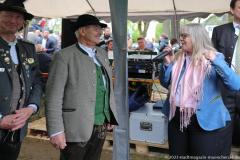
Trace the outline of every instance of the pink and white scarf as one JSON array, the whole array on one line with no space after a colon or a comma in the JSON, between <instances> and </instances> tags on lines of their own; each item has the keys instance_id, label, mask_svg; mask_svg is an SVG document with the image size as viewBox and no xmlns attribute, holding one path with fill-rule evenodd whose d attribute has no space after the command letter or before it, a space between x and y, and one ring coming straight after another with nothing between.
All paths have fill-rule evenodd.
<instances>
[{"instance_id":1,"label":"pink and white scarf","mask_svg":"<svg viewBox=\"0 0 240 160\"><path fill-rule=\"evenodd\" d=\"M193 114L196 112L197 106L202 97L203 82L206 74L210 69L210 65L209 61L205 59L205 56L200 59L196 61L196 63L191 60L189 65L186 66L186 69L184 74L183 74L179 84L181 83L179 102L179 106L176 106L176 92L179 78L184 62L185 58L185 54L181 52L178 58L173 66L171 78L172 78L171 82L170 93L170 111L169 120L170 120L174 117L176 109L176 107L180 107L180 130L183 131L183 127L186 127L185 128L190 124L190 120Z\"/></svg>"}]
</instances>

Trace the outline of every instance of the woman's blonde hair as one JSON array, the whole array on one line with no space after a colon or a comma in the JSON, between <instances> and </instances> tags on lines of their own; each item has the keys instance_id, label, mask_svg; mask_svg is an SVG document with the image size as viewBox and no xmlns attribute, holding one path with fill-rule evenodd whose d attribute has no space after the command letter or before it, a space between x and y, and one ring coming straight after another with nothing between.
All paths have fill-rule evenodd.
<instances>
[{"instance_id":1,"label":"woman's blonde hair","mask_svg":"<svg viewBox=\"0 0 240 160\"><path fill-rule=\"evenodd\" d=\"M192 24L188 24L181 27L180 32L180 36L182 33L182 35L186 34L191 37L193 48L192 58L194 62L195 62L203 57L203 53L207 51L205 50L209 50L216 51L213 46L210 38L208 33L204 27L200 24L194 23L190 23Z\"/></svg>"}]
</instances>

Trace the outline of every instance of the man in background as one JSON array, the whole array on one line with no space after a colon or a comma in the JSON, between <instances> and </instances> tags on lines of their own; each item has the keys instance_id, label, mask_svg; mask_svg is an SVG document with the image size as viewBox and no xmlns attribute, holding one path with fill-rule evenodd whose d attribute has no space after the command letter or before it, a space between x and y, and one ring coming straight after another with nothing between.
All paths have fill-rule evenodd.
<instances>
[{"instance_id":1,"label":"man in background","mask_svg":"<svg viewBox=\"0 0 240 160\"><path fill-rule=\"evenodd\" d=\"M151 50L150 49L146 47L146 42L144 38L145 37L139 37L138 39L137 37L138 48L137 46L136 50L141 51L153 51Z\"/></svg>"},{"instance_id":2,"label":"man in background","mask_svg":"<svg viewBox=\"0 0 240 160\"><path fill-rule=\"evenodd\" d=\"M111 67L112 66L114 57L113 54L113 39L111 38L106 42L107 46L107 50L108 56L110 63Z\"/></svg>"},{"instance_id":3,"label":"man in background","mask_svg":"<svg viewBox=\"0 0 240 160\"><path fill-rule=\"evenodd\" d=\"M45 30L44 29L43 34L42 38L38 41L40 42L37 43L42 45L42 51L47 53L51 55L53 54L56 48L56 44L57 45L53 38L49 37L49 31Z\"/></svg>"},{"instance_id":4,"label":"man in background","mask_svg":"<svg viewBox=\"0 0 240 160\"><path fill-rule=\"evenodd\" d=\"M100 38L100 42L96 45L99 46L100 46L100 47L105 49L106 51L107 49L107 44L108 40L112 39L112 35L110 27L106 27L105 29L104 27L103 33Z\"/></svg>"},{"instance_id":5,"label":"man in background","mask_svg":"<svg viewBox=\"0 0 240 160\"><path fill-rule=\"evenodd\" d=\"M237 47L236 42L240 40L239 36L240 30L240 0L231 0L230 5L230 10L232 14L234 19L233 22L218 26L213 29L212 40L214 46L217 50L225 55L225 59L229 66L230 67L237 71L237 66L240 62L240 61L237 61L237 56L240 55L240 51ZM238 145L240 145L240 137L239 139L240 131L240 117L239 119L240 111L240 92L234 92L229 90L222 84L221 86L222 94L224 102L228 109L231 115L232 120L235 124L234 123L233 140L233 144ZM235 113L238 111L238 115Z\"/></svg>"}]
</instances>

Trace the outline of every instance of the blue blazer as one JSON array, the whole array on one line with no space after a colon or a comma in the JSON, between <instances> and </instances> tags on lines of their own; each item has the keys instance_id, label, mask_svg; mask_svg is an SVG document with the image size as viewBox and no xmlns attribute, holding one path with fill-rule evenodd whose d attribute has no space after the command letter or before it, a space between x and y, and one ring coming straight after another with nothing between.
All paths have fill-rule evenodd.
<instances>
[{"instance_id":1,"label":"blue blazer","mask_svg":"<svg viewBox=\"0 0 240 160\"><path fill-rule=\"evenodd\" d=\"M211 63L212 67L210 72L205 78L203 84L203 93L202 98L197 107L196 115L199 124L201 128L205 130L210 131L221 128L226 126L226 122L231 120L229 112L224 104L222 99L218 81L222 81L230 90L240 91L240 76L235 73L228 65L225 61L222 53L217 53L215 60ZM168 88L171 82L171 73L173 64L169 64L168 66L162 65L161 68L160 82L164 87ZM169 115L169 97L164 104L165 114Z\"/></svg>"},{"instance_id":2,"label":"blue blazer","mask_svg":"<svg viewBox=\"0 0 240 160\"><path fill-rule=\"evenodd\" d=\"M53 54L56 48L57 43L56 45L57 41L56 43L53 38L49 37L47 40L46 45L46 50L47 48L46 53L51 54ZM40 40L36 43L38 44L42 44L42 42L43 38L39 39Z\"/></svg>"}]
</instances>

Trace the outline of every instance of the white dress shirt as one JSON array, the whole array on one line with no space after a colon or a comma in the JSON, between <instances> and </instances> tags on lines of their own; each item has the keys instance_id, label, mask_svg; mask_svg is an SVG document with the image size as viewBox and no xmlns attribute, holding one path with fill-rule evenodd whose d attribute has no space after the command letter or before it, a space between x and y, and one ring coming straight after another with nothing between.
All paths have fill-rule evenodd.
<instances>
[{"instance_id":1,"label":"white dress shirt","mask_svg":"<svg viewBox=\"0 0 240 160\"><path fill-rule=\"evenodd\" d=\"M231 66L231 67L235 72L235 67L233 66L236 66L236 51L237 41L236 43L235 48L233 54ZM235 22L233 22L233 25L235 30L235 34L238 36L239 36L240 30L240 24L239 24ZM240 38L238 38L237 42L239 39L240 41ZM240 53L240 52L238 53L239 55Z\"/></svg>"},{"instance_id":2,"label":"white dress shirt","mask_svg":"<svg viewBox=\"0 0 240 160\"><path fill-rule=\"evenodd\" d=\"M8 44L10 47L10 52L11 60L12 60L14 64L19 64L19 61L17 55L16 46L17 40L15 39L16 40L12 42L8 42Z\"/></svg>"},{"instance_id":3,"label":"white dress shirt","mask_svg":"<svg viewBox=\"0 0 240 160\"><path fill-rule=\"evenodd\" d=\"M95 48L91 48L84 45L80 43L78 43L81 49L82 48L88 55L88 56L92 58L95 64L98 64L96 65L101 66L97 59L96 58L96 49Z\"/></svg>"},{"instance_id":4,"label":"white dress shirt","mask_svg":"<svg viewBox=\"0 0 240 160\"><path fill-rule=\"evenodd\" d=\"M42 41L41 47L42 46L44 48L46 48L47 39L43 38Z\"/></svg>"}]
</instances>

